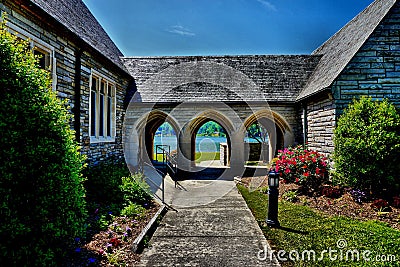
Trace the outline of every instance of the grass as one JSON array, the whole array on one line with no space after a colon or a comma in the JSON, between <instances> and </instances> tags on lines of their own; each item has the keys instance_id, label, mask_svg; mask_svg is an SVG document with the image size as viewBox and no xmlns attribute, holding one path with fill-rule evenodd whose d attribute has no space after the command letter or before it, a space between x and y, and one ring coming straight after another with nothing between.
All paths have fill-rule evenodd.
<instances>
[{"instance_id":1,"label":"grass","mask_svg":"<svg viewBox=\"0 0 400 267\"><path fill-rule=\"evenodd\" d=\"M383 223L375 221L366 221L364 222L340 216L328 216L309 207L286 202L279 202L279 220L282 227L279 229L272 229L265 225L265 220L267 215L268 201L268 195L260 191L249 192L245 187L238 185L239 189L260 226L264 234L269 241L275 251L284 250L289 253L294 250L300 253L300 259L295 261L289 261L282 264L285 266L400 266L400 231L394 229ZM301 253L306 250L314 250L316 253L316 261L301 260ZM349 250L356 250L360 252L360 261L346 261L346 252ZM338 259L334 261L330 260L329 253L325 254L322 261L318 261L323 251L330 248L338 252L332 252L332 256L336 255ZM397 261L393 262L381 262L375 261L375 257L381 255L389 259L390 255L394 255ZM337 245L339 240L346 240L347 245L344 249L339 249ZM368 249L371 253L368 257L372 261L364 261L362 254ZM340 261L340 251L344 253Z\"/></svg>"},{"instance_id":2,"label":"grass","mask_svg":"<svg viewBox=\"0 0 400 267\"><path fill-rule=\"evenodd\" d=\"M220 152L196 152L195 157L196 164L197 163L204 161L219 160L220 158Z\"/></svg>"},{"instance_id":3,"label":"grass","mask_svg":"<svg viewBox=\"0 0 400 267\"><path fill-rule=\"evenodd\" d=\"M218 160L220 159L220 152L196 152L195 157L195 162L198 163L203 161ZM157 160L159 161L163 161L162 154L158 154L157 156ZM156 159L156 155L154 152L154 157L152 158Z\"/></svg>"}]
</instances>

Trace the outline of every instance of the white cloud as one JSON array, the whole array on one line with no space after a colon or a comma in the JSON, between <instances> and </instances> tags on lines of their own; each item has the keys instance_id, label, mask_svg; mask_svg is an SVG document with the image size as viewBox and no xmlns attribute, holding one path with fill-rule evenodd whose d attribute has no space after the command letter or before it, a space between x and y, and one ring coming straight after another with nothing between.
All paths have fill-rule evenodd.
<instances>
[{"instance_id":1,"label":"white cloud","mask_svg":"<svg viewBox=\"0 0 400 267\"><path fill-rule=\"evenodd\" d=\"M180 25L176 25L169 27L167 30L168 32L184 36L195 36L195 33L184 27Z\"/></svg>"},{"instance_id":2,"label":"white cloud","mask_svg":"<svg viewBox=\"0 0 400 267\"><path fill-rule=\"evenodd\" d=\"M264 0L255 0L264 6L266 8L272 11L277 11L277 10L276 6L271 3L270 1Z\"/></svg>"}]
</instances>

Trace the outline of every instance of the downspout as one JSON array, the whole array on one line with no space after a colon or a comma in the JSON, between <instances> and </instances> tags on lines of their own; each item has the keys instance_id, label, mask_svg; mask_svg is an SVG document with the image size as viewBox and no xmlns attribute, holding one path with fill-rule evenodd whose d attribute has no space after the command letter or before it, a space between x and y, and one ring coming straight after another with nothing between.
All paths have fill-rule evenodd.
<instances>
[{"instance_id":1,"label":"downspout","mask_svg":"<svg viewBox=\"0 0 400 267\"><path fill-rule=\"evenodd\" d=\"M308 113L306 101L302 103L303 111L303 145L305 146L307 144L308 138Z\"/></svg>"},{"instance_id":2,"label":"downspout","mask_svg":"<svg viewBox=\"0 0 400 267\"><path fill-rule=\"evenodd\" d=\"M74 85L75 101L73 110L74 118L74 122L75 138L77 142L81 145L80 135L81 131L80 119L81 107L81 61L83 52L83 48L80 48L76 51L75 56L75 74L74 81L75 87Z\"/></svg>"}]
</instances>

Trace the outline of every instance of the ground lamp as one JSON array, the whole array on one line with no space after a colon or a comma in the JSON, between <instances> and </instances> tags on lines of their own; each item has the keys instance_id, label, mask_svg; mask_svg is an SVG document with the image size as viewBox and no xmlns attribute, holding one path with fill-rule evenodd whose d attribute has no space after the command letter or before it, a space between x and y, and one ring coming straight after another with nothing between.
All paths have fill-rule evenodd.
<instances>
[{"instance_id":1,"label":"ground lamp","mask_svg":"<svg viewBox=\"0 0 400 267\"><path fill-rule=\"evenodd\" d=\"M268 183L269 187L268 192L269 197L268 200L268 213L266 221L267 225L271 226L272 227L279 227L280 225L278 219L278 203L279 189L278 191L279 185L279 173L274 170L270 170L268 174Z\"/></svg>"}]
</instances>

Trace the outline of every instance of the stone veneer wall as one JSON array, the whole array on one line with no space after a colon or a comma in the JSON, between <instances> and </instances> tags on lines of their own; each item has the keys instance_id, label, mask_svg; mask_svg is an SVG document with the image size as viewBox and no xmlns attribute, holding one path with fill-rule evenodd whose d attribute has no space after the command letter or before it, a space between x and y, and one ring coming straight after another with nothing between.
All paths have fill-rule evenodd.
<instances>
[{"instance_id":1,"label":"stone veneer wall","mask_svg":"<svg viewBox=\"0 0 400 267\"><path fill-rule=\"evenodd\" d=\"M336 106L333 100L331 100L327 97L322 97L324 98L315 99L307 103L307 126L308 124L307 133L307 144L309 148L328 155L332 153L334 148L333 141L333 132L336 125ZM304 116L302 113L301 117L302 123L303 125Z\"/></svg>"},{"instance_id":2,"label":"stone veneer wall","mask_svg":"<svg viewBox=\"0 0 400 267\"><path fill-rule=\"evenodd\" d=\"M98 60L98 56L95 56L89 52L84 52L81 61L81 87L80 128L79 141L82 147L81 152L87 155L89 162L96 162L104 159L112 155L123 158L122 137L122 127L124 115L124 101L129 81L126 74L123 76L113 69L107 67L103 60ZM45 19L40 18L14 2L5 0L0 2L0 10L7 13L7 20L16 26L22 29L38 39L55 48L57 83L56 89L58 98L63 100L67 99L67 104L72 112L75 106L75 66L77 49L84 48L77 44L76 38L74 38L65 29L57 28L48 24ZM115 142L90 144L89 131L89 102L90 90L89 85L91 69L94 69L117 83L116 92L117 107L116 110L116 137ZM71 121L72 128L75 121Z\"/></svg>"},{"instance_id":3,"label":"stone veneer wall","mask_svg":"<svg viewBox=\"0 0 400 267\"><path fill-rule=\"evenodd\" d=\"M342 113L344 108L351 102L353 98L363 95L369 95L376 99L380 99L387 98L398 107L400 107L400 7L400 3L396 3L392 9L350 62L333 84L333 90L339 114Z\"/></svg>"}]
</instances>

